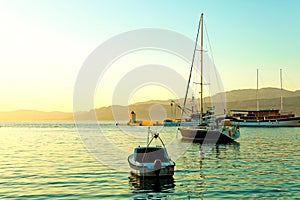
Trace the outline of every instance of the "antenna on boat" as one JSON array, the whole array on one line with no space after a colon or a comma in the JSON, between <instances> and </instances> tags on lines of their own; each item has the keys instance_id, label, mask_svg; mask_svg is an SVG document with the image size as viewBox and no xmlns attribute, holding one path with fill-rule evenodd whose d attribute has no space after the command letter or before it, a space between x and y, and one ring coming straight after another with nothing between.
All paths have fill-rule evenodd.
<instances>
[{"instance_id":1,"label":"antenna on boat","mask_svg":"<svg viewBox=\"0 0 300 200\"><path fill-rule=\"evenodd\" d=\"M200 124L202 124L202 120L203 106L203 13L201 13L200 22L201 35L200 46L200 71L201 75L200 76L200 94L201 92L200 97Z\"/></svg>"},{"instance_id":2,"label":"antenna on boat","mask_svg":"<svg viewBox=\"0 0 300 200\"><path fill-rule=\"evenodd\" d=\"M256 96L257 110L258 112L259 110L259 105L258 92L259 87L258 76L258 71L259 71L257 68L257 85Z\"/></svg>"},{"instance_id":3,"label":"antenna on boat","mask_svg":"<svg viewBox=\"0 0 300 200\"><path fill-rule=\"evenodd\" d=\"M281 105L280 103L281 107L281 112L283 109L283 98L282 91L283 93L282 79L282 69L280 69L280 77L281 91L281 103L280 101Z\"/></svg>"},{"instance_id":4,"label":"antenna on boat","mask_svg":"<svg viewBox=\"0 0 300 200\"><path fill-rule=\"evenodd\" d=\"M150 126L148 127L147 138L147 147L149 143L149 135L151 132Z\"/></svg>"}]
</instances>

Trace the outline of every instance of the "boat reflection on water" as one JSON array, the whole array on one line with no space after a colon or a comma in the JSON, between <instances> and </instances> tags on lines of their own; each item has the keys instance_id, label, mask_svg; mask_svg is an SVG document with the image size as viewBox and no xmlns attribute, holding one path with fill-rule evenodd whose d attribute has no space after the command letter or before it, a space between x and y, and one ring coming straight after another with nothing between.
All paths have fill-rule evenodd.
<instances>
[{"instance_id":1,"label":"boat reflection on water","mask_svg":"<svg viewBox=\"0 0 300 200\"><path fill-rule=\"evenodd\" d=\"M174 186L175 188L174 178L172 177L143 177L137 176L134 174L130 172L129 181L129 183L132 189L133 193L139 193L158 192L165 192L163 193L173 192Z\"/></svg>"},{"instance_id":2,"label":"boat reflection on water","mask_svg":"<svg viewBox=\"0 0 300 200\"><path fill-rule=\"evenodd\" d=\"M218 143L215 144L211 143L206 143L202 141L194 140L192 140L181 138L180 142L185 143L190 143L194 146L198 146L199 144L199 152L197 153L199 157L193 154L189 153L187 154L188 160L192 158L196 158L199 159L200 167L201 170L204 159L209 158L212 162L213 160L224 159L229 161L232 159L231 158L239 156L240 152L240 143L235 141L234 141L230 143L224 143L226 144Z\"/></svg>"},{"instance_id":3,"label":"boat reflection on water","mask_svg":"<svg viewBox=\"0 0 300 200\"><path fill-rule=\"evenodd\" d=\"M236 142L231 142L233 143L223 144L200 144L200 160L203 159L204 159L204 157L207 153L209 151L211 152L212 156L214 156L219 159L228 158L228 157L237 156L239 153L240 147L240 143Z\"/></svg>"},{"instance_id":4,"label":"boat reflection on water","mask_svg":"<svg viewBox=\"0 0 300 200\"><path fill-rule=\"evenodd\" d=\"M239 145L239 142L235 141L229 142L223 142L225 143L218 141L218 138L215 139L217 140L204 140L206 139L202 140L194 139L183 138L184 137L180 138L180 142L187 143L193 143L202 145L211 146L211 147L214 146L218 146L218 145L222 146L226 146L226 145L230 146L234 146Z\"/></svg>"}]
</instances>

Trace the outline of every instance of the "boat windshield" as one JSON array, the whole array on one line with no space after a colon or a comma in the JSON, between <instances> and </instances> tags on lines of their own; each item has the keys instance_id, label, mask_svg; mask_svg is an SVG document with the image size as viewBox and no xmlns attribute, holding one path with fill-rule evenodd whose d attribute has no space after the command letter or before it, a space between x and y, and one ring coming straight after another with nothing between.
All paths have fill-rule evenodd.
<instances>
[{"instance_id":1,"label":"boat windshield","mask_svg":"<svg viewBox=\"0 0 300 200\"><path fill-rule=\"evenodd\" d=\"M136 149L135 159L137 162L144 163L153 163L156 159L160 159L163 162L168 162L168 160L166 156L165 149L163 148L138 148L140 149Z\"/></svg>"}]
</instances>

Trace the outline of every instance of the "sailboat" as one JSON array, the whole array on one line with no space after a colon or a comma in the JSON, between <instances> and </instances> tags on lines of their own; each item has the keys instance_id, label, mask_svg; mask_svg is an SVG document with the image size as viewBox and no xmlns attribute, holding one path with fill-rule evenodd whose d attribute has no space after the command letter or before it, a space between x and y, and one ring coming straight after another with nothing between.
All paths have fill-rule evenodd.
<instances>
[{"instance_id":1,"label":"sailboat","mask_svg":"<svg viewBox=\"0 0 300 200\"><path fill-rule=\"evenodd\" d=\"M203 52L203 12L200 18L196 40L193 59L192 64L190 70L189 79L183 106L185 107L186 105L187 94L189 89L190 83L191 75L194 69L194 60L197 49L199 31L201 31L200 44L200 83L198 84L200 87L200 110L198 114L193 115L198 117L197 123L185 123L187 124L182 123L178 129L181 134L183 139L187 139L207 143L228 143L233 142L240 137L239 125L232 125L229 119L221 118L216 118L213 112L203 113ZM182 113L182 117L184 112L185 108L183 108Z\"/></svg>"},{"instance_id":2,"label":"sailboat","mask_svg":"<svg viewBox=\"0 0 300 200\"><path fill-rule=\"evenodd\" d=\"M231 110L230 112L230 116L226 118L230 119L231 123L234 124L240 124L240 126L247 127L300 127L300 116L296 116L292 113L283 113L283 98L282 93L283 89L282 84L282 69L280 69L280 83L281 87L280 104L280 110L278 109L259 109L258 86L258 68L257 71L257 82L256 99L257 109L255 110Z\"/></svg>"}]
</instances>

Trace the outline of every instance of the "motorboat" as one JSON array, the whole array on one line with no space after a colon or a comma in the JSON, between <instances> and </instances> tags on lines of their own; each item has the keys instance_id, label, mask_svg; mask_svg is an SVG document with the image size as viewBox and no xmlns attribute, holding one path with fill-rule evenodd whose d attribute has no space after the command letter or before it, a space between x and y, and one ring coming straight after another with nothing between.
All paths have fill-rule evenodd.
<instances>
[{"instance_id":1,"label":"motorboat","mask_svg":"<svg viewBox=\"0 0 300 200\"><path fill-rule=\"evenodd\" d=\"M158 177L173 176L174 172L175 162L171 160L167 152L167 150L163 142L159 136L159 132L153 132L149 127L148 131L147 144L146 146L139 146L135 148L133 154L129 155L128 160L129 165L131 168L131 173L137 176L154 177ZM155 140L159 140L163 146L154 146L150 144ZM151 134L151 140L150 136Z\"/></svg>"}]
</instances>

